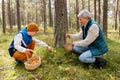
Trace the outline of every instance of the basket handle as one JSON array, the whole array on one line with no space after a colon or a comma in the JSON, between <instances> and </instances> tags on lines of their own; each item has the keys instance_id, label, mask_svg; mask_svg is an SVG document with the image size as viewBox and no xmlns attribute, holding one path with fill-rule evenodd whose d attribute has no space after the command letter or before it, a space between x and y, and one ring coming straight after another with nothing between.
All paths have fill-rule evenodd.
<instances>
[{"instance_id":1,"label":"basket handle","mask_svg":"<svg viewBox=\"0 0 120 80\"><path fill-rule=\"evenodd\" d=\"M29 59L29 58L27 54L26 55L28 61Z\"/></svg>"},{"instance_id":2,"label":"basket handle","mask_svg":"<svg viewBox=\"0 0 120 80\"><path fill-rule=\"evenodd\" d=\"M36 51L31 50L29 50L35 54L37 54ZM29 58L27 54L26 55L28 61L29 59Z\"/></svg>"},{"instance_id":3,"label":"basket handle","mask_svg":"<svg viewBox=\"0 0 120 80\"><path fill-rule=\"evenodd\" d=\"M37 54L36 51L33 50L29 50L35 54Z\"/></svg>"}]
</instances>

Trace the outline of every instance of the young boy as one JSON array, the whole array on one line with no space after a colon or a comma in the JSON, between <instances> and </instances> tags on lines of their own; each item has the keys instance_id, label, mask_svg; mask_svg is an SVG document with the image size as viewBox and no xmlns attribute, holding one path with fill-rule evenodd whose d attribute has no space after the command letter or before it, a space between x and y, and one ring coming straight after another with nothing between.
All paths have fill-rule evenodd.
<instances>
[{"instance_id":1,"label":"young boy","mask_svg":"<svg viewBox=\"0 0 120 80\"><path fill-rule=\"evenodd\" d=\"M17 64L18 62L18 64L21 63L27 59L27 56L29 59L32 55L32 49L33 51L35 47L35 43L36 44L40 46L46 47L48 50L52 50L52 48L46 44L46 43L36 39L37 38L33 38L33 36L35 36L39 30L39 29L38 25L32 22L33 23L29 23L26 28L24 28L20 31L19 32L14 38L11 44L10 45L8 51L9 49L9 53L11 57L15 58Z\"/></svg>"}]
</instances>

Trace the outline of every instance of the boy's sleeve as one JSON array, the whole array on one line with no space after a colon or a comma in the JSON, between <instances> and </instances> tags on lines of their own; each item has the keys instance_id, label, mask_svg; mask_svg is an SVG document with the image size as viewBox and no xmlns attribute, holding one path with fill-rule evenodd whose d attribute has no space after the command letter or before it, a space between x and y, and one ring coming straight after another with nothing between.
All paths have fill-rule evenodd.
<instances>
[{"instance_id":1,"label":"boy's sleeve","mask_svg":"<svg viewBox=\"0 0 120 80\"><path fill-rule=\"evenodd\" d=\"M45 47L49 46L44 42L35 38L33 38L33 39L37 45Z\"/></svg>"},{"instance_id":2,"label":"boy's sleeve","mask_svg":"<svg viewBox=\"0 0 120 80\"><path fill-rule=\"evenodd\" d=\"M26 50L27 49L21 46L22 42L21 44L22 38L22 34L20 33L18 34L14 37L14 45L15 49L16 49L21 52L25 52Z\"/></svg>"}]
</instances>

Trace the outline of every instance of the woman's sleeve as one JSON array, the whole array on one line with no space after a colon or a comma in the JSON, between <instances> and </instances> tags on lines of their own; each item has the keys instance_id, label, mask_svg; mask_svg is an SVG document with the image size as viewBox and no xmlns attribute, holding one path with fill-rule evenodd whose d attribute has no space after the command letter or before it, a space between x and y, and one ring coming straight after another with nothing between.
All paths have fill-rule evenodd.
<instances>
[{"instance_id":1,"label":"woman's sleeve","mask_svg":"<svg viewBox=\"0 0 120 80\"><path fill-rule=\"evenodd\" d=\"M83 40L74 42L73 44L76 46L87 46L91 44L91 43L95 41L95 40L99 35L99 27L95 24L93 24L88 31L88 33L87 37Z\"/></svg>"},{"instance_id":2,"label":"woman's sleeve","mask_svg":"<svg viewBox=\"0 0 120 80\"><path fill-rule=\"evenodd\" d=\"M75 34L70 34L70 38L72 39L79 40L77 39L82 39L83 34L81 30L79 33Z\"/></svg>"}]
</instances>

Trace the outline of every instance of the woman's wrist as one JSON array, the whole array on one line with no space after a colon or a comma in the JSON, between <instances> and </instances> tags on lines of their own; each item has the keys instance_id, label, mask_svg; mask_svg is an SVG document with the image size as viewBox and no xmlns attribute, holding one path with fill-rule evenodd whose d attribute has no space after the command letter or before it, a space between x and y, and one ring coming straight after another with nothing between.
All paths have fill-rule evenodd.
<instances>
[{"instance_id":1,"label":"woman's wrist","mask_svg":"<svg viewBox=\"0 0 120 80\"><path fill-rule=\"evenodd\" d=\"M73 46L74 46L73 42L72 45Z\"/></svg>"}]
</instances>

